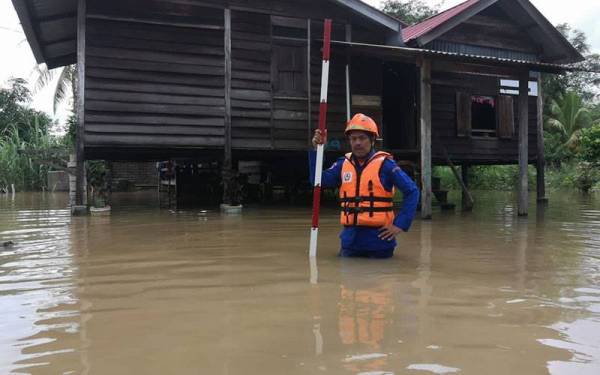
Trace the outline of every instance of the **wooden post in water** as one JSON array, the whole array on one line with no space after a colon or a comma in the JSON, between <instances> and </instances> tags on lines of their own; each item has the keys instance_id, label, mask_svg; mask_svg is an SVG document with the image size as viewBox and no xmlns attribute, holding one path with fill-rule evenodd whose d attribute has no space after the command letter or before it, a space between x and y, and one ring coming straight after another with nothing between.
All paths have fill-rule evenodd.
<instances>
[{"instance_id":1,"label":"wooden post in water","mask_svg":"<svg viewBox=\"0 0 600 375\"><path fill-rule=\"evenodd\" d=\"M78 0L77 17L77 82L75 100L76 98L76 110L77 120L75 153L76 155L76 168L75 173L76 177L75 186L75 206L81 206L85 205L84 196L85 164L84 157L85 115L84 109L85 95L85 60L86 38L86 0Z\"/></svg>"},{"instance_id":2,"label":"wooden post in water","mask_svg":"<svg viewBox=\"0 0 600 375\"><path fill-rule=\"evenodd\" d=\"M471 211L473 208L473 199L468 192L469 179L468 178L469 165L464 163L461 167L461 178L465 187L462 191L462 200L461 205L463 211Z\"/></svg>"},{"instance_id":3,"label":"wooden post in water","mask_svg":"<svg viewBox=\"0 0 600 375\"><path fill-rule=\"evenodd\" d=\"M421 215L422 219L431 219L432 213L432 195L431 178L432 174L431 155L431 61L423 58L420 62L420 128L421 134L420 138L421 152Z\"/></svg>"},{"instance_id":4,"label":"wooden post in water","mask_svg":"<svg viewBox=\"0 0 600 375\"><path fill-rule=\"evenodd\" d=\"M223 198L223 203L227 205L232 204L232 180L234 176L232 172L232 156L231 133L231 45L231 10L226 8L224 12L224 89L225 110L224 115L224 153L222 169L223 187L224 185Z\"/></svg>"},{"instance_id":5,"label":"wooden post in water","mask_svg":"<svg viewBox=\"0 0 600 375\"><path fill-rule=\"evenodd\" d=\"M528 84L529 80L529 76L528 72L523 72L519 77L519 96L518 100L519 126L518 151L519 169L518 198L518 216L528 216L528 112L529 90Z\"/></svg>"},{"instance_id":6,"label":"wooden post in water","mask_svg":"<svg viewBox=\"0 0 600 375\"><path fill-rule=\"evenodd\" d=\"M113 175L113 162L111 161L105 161L105 165L106 173L105 177L106 181L106 198L105 205L107 206L111 206L112 204L112 193L113 187L112 183ZM160 180L159 183L160 185Z\"/></svg>"},{"instance_id":7,"label":"wooden post in water","mask_svg":"<svg viewBox=\"0 0 600 375\"><path fill-rule=\"evenodd\" d=\"M542 77L540 71L537 81L538 90L537 103L537 149L536 168L537 172L536 176L537 198L537 202L542 203L548 202L545 193L545 155L544 142L543 113L544 103L542 85Z\"/></svg>"}]
</instances>

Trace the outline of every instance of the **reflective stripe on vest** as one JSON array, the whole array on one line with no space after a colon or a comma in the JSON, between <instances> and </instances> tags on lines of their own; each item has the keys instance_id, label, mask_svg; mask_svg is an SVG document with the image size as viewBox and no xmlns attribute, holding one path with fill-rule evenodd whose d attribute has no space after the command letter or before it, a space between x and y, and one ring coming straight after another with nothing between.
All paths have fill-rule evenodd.
<instances>
[{"instance_id":1,"label":"reflective stripe on vest","mask_svg":"<svg viewBox=\"0 0 600 375\"><path fill-rule=\"evenodd\" d=\"M393 206L394 188L390 191L386 191L380 180L379 174L385 159L391 157L387 152L376 152L364 165L359 173L351 158L351 153L347 154L342 166L341 179L341 185L339 191L341 210L340 220L342 225L349 226L360 226L379 227L392 224L394 217Z\"/></svg>"}]
</instances>

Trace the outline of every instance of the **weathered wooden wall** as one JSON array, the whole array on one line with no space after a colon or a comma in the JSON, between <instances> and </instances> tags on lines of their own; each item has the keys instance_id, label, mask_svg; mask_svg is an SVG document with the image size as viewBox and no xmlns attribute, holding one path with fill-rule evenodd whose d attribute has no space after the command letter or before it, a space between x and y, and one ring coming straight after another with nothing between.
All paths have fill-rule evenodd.
<instances>
[{"instance_id":1,"label":"weathered wooden wall","mask_svg":"<svg viewBox=\"0 0 600 375\"><path fill-rule=\"evenodd\" d=\"M491 56L505 58L537 61L541 51L538 43L532 39L524 29L514 21L497 5L492 5L481 13L474 16L439 37L424 47L451 52Z\"/></svg>"},{"instance_id":2,"label":"weathered wooden wall","mask_svg":"<svg viewBox=\"0 0 600 375\"><path fill-rule=\"evenodd\" d=\"M335 145L339 144L343 150L345 146L345 137L343 133L347 119L346 118L346 102L345 69L347 61L345 54L336 49L332 49L329 70L328 103L327 121L328 137L329 144L334 146L329 149L335 150ZM313 130L318 126L319 105L321 85L322 59L322 54L321 49L317 43L317 48L312 48L311 59L311 107L312 111L311 122ZM314 39L323 39L323 24L318 22L312 22L312 35ZM332 39L337 40L344 40L345 36L343 26L334 23L332 33Z\"/></svg>"},{"instance_id":3,"label":"weathered wooden wall","mask_svg":"<svg viewBox=\"0 0 600 375\"><path fill-rule=\"evenodd\" d=\"M268 15L237 11L232 11L232 144L232 148L270 149L272 143L271 138L271 59L270 19Z\"/></svg>"},{"instance_id":4,"label":"weathered wooden wall","mask_svg":"<svg viewBox=\"0 0 600 375\"><path fill-rule=\"evenodd\" d=\"M518 102L515 95L513 102L514 110L514 133L510 139L502 139L498 137L457 137L456 92L465 92L474 95L496 96L499 94L498 77L477 76L455 73L437 72L433 71L432 78L432 157L435 163L445 163L445 158L442 147L446 147L447 151L454 163L469 163L508 164L517 162L518 150ZM529 160L535 160L537 127L537 109L536 97L529 97Z\"/></svg>"},{"instance_id":5,"label":"weathered wooden wall","mask_svg":"<svg viewBox=\"0 0 600 375\"><path fill-rule=\"evenodd\" d=\"M85 112L85 142L87 147L148 147L152 148L199 147L218 147L223 145L224 85L223 10L192 6L186 7L185 16L180 15L177 7L163 6L158 2L148 2L148 6L122 9L127 3L91 1L88 9L87 28ZM127 14L136 20L108 18L122 15ZM153 21L166 23L154 25ZM201 24L202 28L191 26Z\"/></svg>"},{"instance_id":6,"label":"weathered wooden wall","mask_svg":"<svg viewBox=\"0 0 600 375\"><path fill-rule=\"evenodd\" d=\"M317 122L320 92L322 20L324 16L334 17L333 39L344 40L346 23L357 25L357 38L364 41L384 41L385 33L377 26L365 27L364 21L346 9L327 2L313 0L301 2L266 0L249 3L242 0L223 2L209 0L183 3L172 1L145 1L143 7L135 0L110 1L90 0L88 9L87 22L85 129L86 152L98 157L110 157L112 147L118 147L121 153L134 152L136 148L150 150L167 150L222 149L225 144L225 98L224 7L231 7L231 143L234 150L304 150L309 144L312 131ZM307 87L302 95L283 95L274 90L274 52L280 46L301 46ZM343 141L342 129L345 123L345 54L334 53L330 67L329 110L330 136ZM273 35L273 28L282 24L302 28L301 34L290 38Z\"/></svg>"},{"instance_id":7,"label":"weathered wooden wall","mask_svg":"<svg viewBox=\"0 0 600 375\"><path fill-rule=\"evenodd\" d=\"M144 159L162 158L176 152L187 152L188 157L202 150L214 150L216 156L221 155L225 142L225 57L224 6L231 7L231 141L233 149L239 151L303 151L309 146L312 130L317 126L321 83L321 57L322 19L324 15L334 17L333 40L345 40L350 34L353 41L382 42L386 34L375 27L371 29L345 9L315 0L300 2L265 0L249 3L243 0L186 2L146 0L142 8L135 0L109 1L91 0L88 7L86 48L85 125L86 151L99 158L111 158L119 150L121 159L128 153L134 159L138 148L147 150ZM434 72L432 93L433 157L435 162L443 161L440 143L444 144L453 158L466 162L499 163L516 161L517 149L516 135L509 139L456 137L456 91L464 90L483 95L498 95L497 79ZM333 48L330 65L328 126L330 150L345 149L346 98L345 71L348 61L351 67L352 112L361 111L373 116L381 126L386 120L383 116L383 60L361 57L348 58L344 50ZM294 47L298 55L291 64L299 66L307 78L293 83L305 87L287 95L276 77L283 76L274 66L282 48ZM530 99L530 156L535 149L535 98Z\"/></svg>"}]
</instances>

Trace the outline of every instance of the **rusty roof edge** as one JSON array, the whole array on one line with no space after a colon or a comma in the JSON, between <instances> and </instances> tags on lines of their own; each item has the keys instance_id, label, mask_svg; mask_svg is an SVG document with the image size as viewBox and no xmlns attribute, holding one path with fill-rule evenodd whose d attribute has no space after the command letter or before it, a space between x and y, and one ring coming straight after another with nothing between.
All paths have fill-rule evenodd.
<instances>
[{"instance_id":1,"label":"rusty roof edge","mask_svg":"<svg viewBox=\"0 0 600 375\"><path fill-rule=\"evenodd\" d=\"M530 68L546 68L561 72L568 71L579 71L583 70L569 64L567 65L541 62L537 62L488 56L457 53L410 47L402 47L361 43L332 40L331 43L337 45L349 47L358 47L371 48L399 52L404 52L408 55L416 56L420 55L439 56L453 58L465 58L470 59L475 63L492 63L496 62L516 66L526 66ZM492 65L499 65L497 64L489 64Z\"/></svg>"},{"instance_id":2,"label":"rusty roof edge","mask_svg":"<svg viewBox=\"0 0 600 375\"><path fill-rule=\"evenodd\" d=\"M452 29L461 23L467 20L486 9L497 2L499 0L482 0L473 4L456 15L436 26L428 30L423 34L411 39L416 41L421 46L426 44ZM462 5L460 4L456 6Z\"/></svg>"},{"instance_id":3,"label":"rusty roof edge","mask_svg":"<svg viewBox=\"0 0 600 375\"><path fill-rule=\"evenodd\" d=\"M32 24L31 14L25 0L12 0L13 5L15 9L26 37L30 46L37 63L40 64L46 62L45 56L43 54L39 41Z\"/></svg>"}]
</instances>

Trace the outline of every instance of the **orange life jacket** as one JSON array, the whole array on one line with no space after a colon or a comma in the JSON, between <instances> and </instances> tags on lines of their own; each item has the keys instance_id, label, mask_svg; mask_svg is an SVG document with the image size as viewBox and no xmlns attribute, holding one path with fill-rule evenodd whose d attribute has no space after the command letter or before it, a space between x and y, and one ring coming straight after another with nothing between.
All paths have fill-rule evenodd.
<instances>
[{"instance_id":1,"label":"orange life jacket","mask_svg":"<svg viewBox=\"0 0 600 375\"><path fill-rule=\"evenodd\" d=\"M351 157L351 153L347 154L342 166L341 179L341 185L339 191L339 196L341 204L341 212L340 221L343 226L357 226L379 227L392 224L394 217L393 206L394 188L390 191L386 191L379 178L379 174L384 161L392 156L384 152L377 152L365 162L360 173L357 170Z\"/></svg>"}]
</instances>

